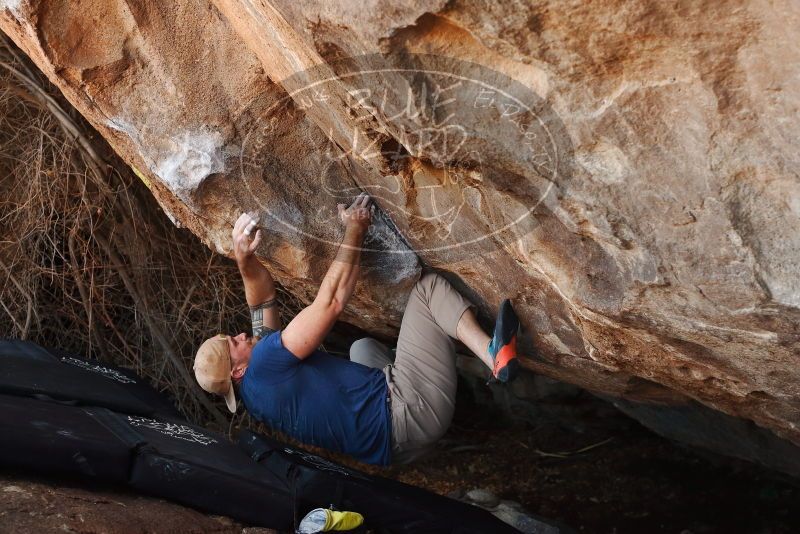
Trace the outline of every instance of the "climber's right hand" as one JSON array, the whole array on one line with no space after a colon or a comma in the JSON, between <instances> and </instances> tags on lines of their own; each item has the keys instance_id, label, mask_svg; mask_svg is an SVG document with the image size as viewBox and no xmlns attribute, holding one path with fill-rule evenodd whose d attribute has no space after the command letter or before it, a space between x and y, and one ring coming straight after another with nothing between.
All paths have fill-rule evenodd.
<instances>
[{"instance_id":1,"label":"climber's right hand","mask_svg":"<svg viewBox=\"0 0 800 534\"><path fill-rule=\"evenodd\" d=\"M254 253L261 240L261 231L259 228L253 235L253 232L256 228L257 222L253 216L247 213L242 213L234 225L232 233L234 255L238 263L242 263L249 259Z\"/></svg>"}]
</instances>

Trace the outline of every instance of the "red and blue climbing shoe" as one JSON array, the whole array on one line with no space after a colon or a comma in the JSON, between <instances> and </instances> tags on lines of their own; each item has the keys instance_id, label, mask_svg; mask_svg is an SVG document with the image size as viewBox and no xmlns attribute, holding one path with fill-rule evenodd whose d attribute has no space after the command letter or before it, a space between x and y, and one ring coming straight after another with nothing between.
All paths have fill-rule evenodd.
<instances>
[{"instance_id":1,"label":"red and blue climbing shoe","mask_svg":"<svg viewBox=\"0 0 800 534\"><path fill-rule=\"evenodd\" d=\"M520 327L519 320L509 300L505 299L501 304L493 335L488 347L488 352L493 361L493 377L496 381L507 383L513 380L518 374L520 365L517 356L517 337Z\"/></svg>"}]
</instances>

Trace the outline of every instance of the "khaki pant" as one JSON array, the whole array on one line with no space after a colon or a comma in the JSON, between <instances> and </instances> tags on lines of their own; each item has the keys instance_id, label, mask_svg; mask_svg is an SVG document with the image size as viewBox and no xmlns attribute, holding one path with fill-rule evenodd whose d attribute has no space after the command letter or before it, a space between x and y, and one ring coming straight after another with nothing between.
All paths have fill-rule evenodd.
<instances>
[{"instance_id":1,"label":"khaki pant","mask_svg":"<svg viewBox=\"0 0 800 534\"><path fill-rule=\"evenodd\" d=\"M397 463L408 463L432 450L435 442L445 434L453 417L457 382L454 345L452 339L456 337L456 327L462 315L472 304L463 297L443 278L436 274L426 274L412 289L403 317L394 362L390 350L377 340L366 338L357 341L350 347L350 360L381 370L386 374L391 400L392 426L392 462Z\"/></svg>"}]
</instances>

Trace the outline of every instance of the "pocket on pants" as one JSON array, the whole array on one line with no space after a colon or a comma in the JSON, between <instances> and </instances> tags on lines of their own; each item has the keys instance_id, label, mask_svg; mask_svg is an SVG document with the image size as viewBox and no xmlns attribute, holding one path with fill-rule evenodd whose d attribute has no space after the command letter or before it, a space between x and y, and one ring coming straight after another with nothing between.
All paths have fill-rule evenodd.
<instances>
[{"instance_id":1,"label":"pocket on pants","mask_svg":"<svg viewBox=\"0 0 800 534\"><path fill-rule=\"evenodd\" d=\"M390 408L392 419L392 444L394 450L398 450L399 446L408 441L408 407L403 401L398 398L392 398Z\"/></svg>"},{"instance_id":2,"label":"pocket on pants","mask_svg":"<svg viewBox=\"0 0 800 534\"><path fill-rule=\"evenodd\" d=\"M393 431L397 433L397 437L393 438L392 451L392 463L399 464L406 464L416 460L434 450L435 440L427 438L413 411L419 407L401 402L391 411L397 421L393 420Z\"/></svg>"}]
</instances>

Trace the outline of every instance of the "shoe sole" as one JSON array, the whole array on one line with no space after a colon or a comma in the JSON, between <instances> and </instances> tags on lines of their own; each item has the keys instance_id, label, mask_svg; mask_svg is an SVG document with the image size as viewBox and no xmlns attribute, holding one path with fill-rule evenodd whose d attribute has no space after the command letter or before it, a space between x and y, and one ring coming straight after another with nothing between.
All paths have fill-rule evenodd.
<instances>
[{"instance_id":1,"label":"shoe sole","mask_svg":"<svg viewBox=\"0 0 800 534\"><path fill-rule=\"evenodd\" d=\"M500 382L505 383L509 382L515 379L519 372L520 366L518 359L514 356L498 373L497 378Z\"/></svg>"},{"instance_id":2,"label":"shoe sole","mask_svg":"<svg viewBox=\"0 0 800 534\"><path fill-rule=\"evenodd\" d=\"M500 340L502 344L495 356L495 368L499 368L495 376L500 382L507 382L514 379L518 373L520 365L517 359L516 342L520 327L519 320L509 300L505 299L501 304L498 316L498 323L495 330L500 332Z\"/></svg>"},{"instance_id":3,"label":"shoe sole","mask_svg":"<svg viewBox=\"0 0 800 534\"><path fill-rule=\"evenodd\" d=\"M519 330L519 320L509 300L505 299L501 304L498 316L497 325L493 333L493 337L500 330L501 351L503 346L508 345Z\"/></svg>"}]
</instances>

